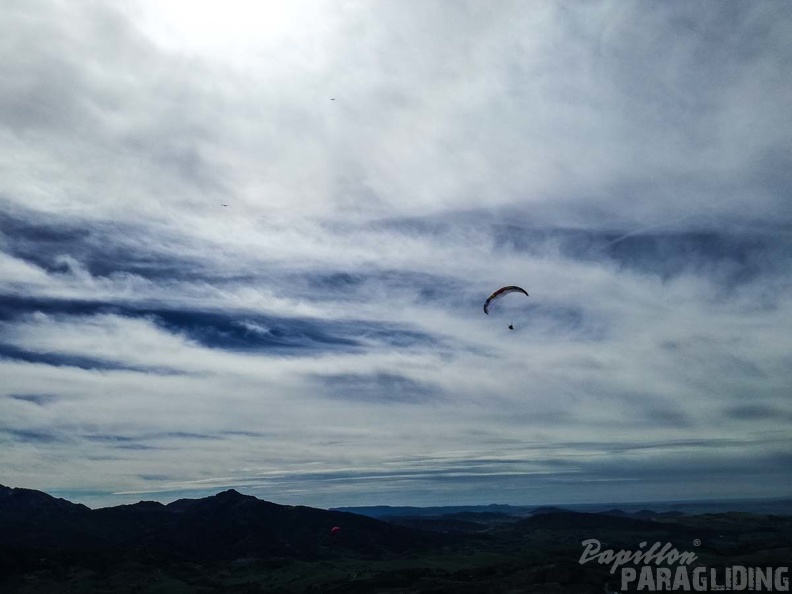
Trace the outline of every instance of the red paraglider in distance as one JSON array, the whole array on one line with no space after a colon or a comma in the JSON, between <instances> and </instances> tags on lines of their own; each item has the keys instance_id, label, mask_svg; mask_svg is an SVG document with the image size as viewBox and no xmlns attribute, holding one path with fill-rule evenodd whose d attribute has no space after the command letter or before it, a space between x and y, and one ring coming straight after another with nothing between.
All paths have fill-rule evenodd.
<instances>
[{"instance_id":1,"label":"red paraglider in distance","mask_svg":"<svg viewBox=\"0 0 792 594\"><path fill-rule=\"evenodd\" d=\"M341 531L341 528L339 526L335 526L331 528L330 533L332 534L336 534Z\"/></svg>"}]
</instances>

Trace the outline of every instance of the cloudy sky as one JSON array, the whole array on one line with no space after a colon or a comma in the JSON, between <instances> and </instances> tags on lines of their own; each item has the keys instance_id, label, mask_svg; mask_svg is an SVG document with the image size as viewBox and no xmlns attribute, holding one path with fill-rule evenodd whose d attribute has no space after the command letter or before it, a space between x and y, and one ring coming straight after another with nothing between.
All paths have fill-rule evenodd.
<instances>
[{"instance_id":1,"label":"cloudy sky","mask_svg":"<svg viewBox=\"0 0 792 594\"><path fill-rule=\"evenodd\" d=\"M204 496L230 487L278 503L307 505L549 503L783 496L792 494L792 117L792 4L780 2L569 2L394 0L357 1L5 0L0 15L0 484L39 489L93 506ZM486 317L480 306L491 291L509 283L524 286L531 296L508 295Z\"/></svg>"}]
</instances>

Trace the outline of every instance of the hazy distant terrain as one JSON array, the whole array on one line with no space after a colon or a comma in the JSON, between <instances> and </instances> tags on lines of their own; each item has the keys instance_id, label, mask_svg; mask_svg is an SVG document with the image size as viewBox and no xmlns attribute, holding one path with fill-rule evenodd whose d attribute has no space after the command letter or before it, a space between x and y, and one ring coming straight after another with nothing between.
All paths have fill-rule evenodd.
<instances>
[{"instance_id":1,"label":"hazy distant terrain","mask_svg":"<svg viewBox=\"0 0 792 594\"><path fill-rule=\"evenodd\" d=\"M579 504L558 506L564 510L596 513L617 509L627 513L639 513L647 509L656 513L676 512L690 514L740 512L792 515L792 499L739 499L741 500L707 501L649 502L621 503ZM520 506L491 504L487 505L420 507L398 506L355 506L331 508L335 510L361 514L376 518L403 516L435 516L466 512L489 513L501 513L511 516L532 515L543 508L535 506Z\"/></svg>"},{"instance_id":2,"label":"hazy distant terrain","mask_svg":"<svg viewBox=\"0 0 792 594\"><path fill-rule=\"evenodd\" d=\"M695 551L698 563L711 567L738 565L788 566L792 540L792 514L747 513L740 508L783 509L790 501L734 502L732 511L725 511L724 503L684 504L721 511L694 514L647 504L587 512L548 507L468 506L425 508L361 508L388 521L345 511L278 505L230 490L202 499L184 499L165 505L154 501L94 510L37 491L0 487L0 591L18 593L73 592L287 593L310 592L603 592L604 584L617 582L606 565L580 562L583 540L594 538L611 548L634 550L641 541L671 543L680 551Z\"/></svg>"}]
</instances>

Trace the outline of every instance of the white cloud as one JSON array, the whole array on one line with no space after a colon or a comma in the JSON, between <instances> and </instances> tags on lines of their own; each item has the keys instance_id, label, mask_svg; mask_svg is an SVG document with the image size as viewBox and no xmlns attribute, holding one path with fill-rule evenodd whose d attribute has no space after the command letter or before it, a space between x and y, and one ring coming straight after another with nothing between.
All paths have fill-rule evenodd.
<instances>
[{"instance_id":1,"label":"white cloud","mask_svg":"<svg viewBox=\"0 0 792 594\"><path fill-rule=\"evenodd\" d=\"M598 463L622 446L627 471L651 460L658 482L673 483L666 469L686 458L701 464L702 479L685 478L690 496L707 496L706 467L715 477L734 448L746 447L773 478L775 453L787 443L778 430L788 422L790 288L788 223L788 8L775 2L719 6L594 3L319 2L195 3L139 1L81 4L12 2L0 19L0 277L1 468L19 486L157 493L247 483L269 497L308 500L321 484L330 505L363 500L392 471L380 494L407 502L422 489L435 498L496 496L475 480L480 470L517 498L533 478L544 497L572 497L556 481L617 481L619 473ZM526 285L532 297L486 317L480 310L482 297L502 283ZM755 493L736 477L733 494ZM628 485L619 492L649 496Z\"/></svg>"}]
</instances>

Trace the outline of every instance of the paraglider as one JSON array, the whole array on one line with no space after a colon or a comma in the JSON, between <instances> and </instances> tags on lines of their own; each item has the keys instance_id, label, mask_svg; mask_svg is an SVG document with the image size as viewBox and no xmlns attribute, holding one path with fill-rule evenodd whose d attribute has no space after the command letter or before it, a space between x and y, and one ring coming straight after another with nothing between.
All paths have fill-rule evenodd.
<instances>
[{"instance_id":1,"label":"paraglider","mask_svg":"<svg viewBox=\"0 0 792 594\"><path fill-rule=\"evenodd\" d=\"M518 286L511 286L506 286L499 289L490 295L486 300L483 307L485 314L489 315L489 310L493 302L500 299L504 295L515 292L522 292L526 297L529 296L528 292L524 289Z\"/></svg>"},{"instance_id":2,"label":"paraglider","mask_svg":"<svg viewBox=\"0 0 792 594\"><path fill-rule=\"evenodd\" d=\"M506 286L499 289L490 295L486 300L483 306L485 314L489 315L489 310L493 303L501 298L505 295L516 292L522 293L527 297L529 296L528 292L519 286L511 285L510 286ZM508 327L510 330L514 330L514 326L511 322Z\"/></svg>"},{"instance_id":3,"label":"paraglider","mask_svg":"<svg viewBox=\"0 0 792 594\"><path fill-rule=\"evenodd\" d=\"M334 535L341 531L341 529L339 526L335 526L331 528L330 532L333 536Z\"/></svg>"}]
</instances>

